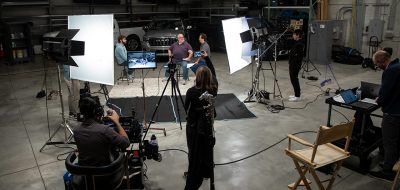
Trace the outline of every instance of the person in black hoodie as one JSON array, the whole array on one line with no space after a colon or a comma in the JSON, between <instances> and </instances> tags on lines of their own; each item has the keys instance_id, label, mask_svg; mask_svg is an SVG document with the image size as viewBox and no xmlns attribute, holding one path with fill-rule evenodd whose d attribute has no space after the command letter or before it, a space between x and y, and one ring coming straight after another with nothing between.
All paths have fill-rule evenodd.
<instances>
[{"instance_id":1,"label":"person in black hoodie","mask_svg":"<svg viewBox=\"0 0 400 190\"><path fill-rule=\"evenodd\" d=\"M294 95L290 95L289 97L289 101L295 102L296 101L300 101L300 99L301 91L299 82L298 75L301 69L303 56L304 56L304 51L305 47L304 43L302 39L302 31L298 29L296 29L293 33L293 40L296 42L290 51L289 56L289 68L290 80L292 84L294 91Z\"/></svg>"},{"instance_id":2,"label":"person in black hoodie","mask_svg":"<svg viewBox=\"0 0 400 190\"><path fill-rule=\"evenodd\" d=\"M202 56L208 66L199 67L196 72L195 85L187 90L184 107L187 111L187 123L186 128L187 142L189 157L189 165L187 174L185 190L195 190L200 187L204 178L210 178L213 170L213 147L215 143L215 139L213 135L213 118L211 118L204 107L210 103L205 100L201 100L200 96L206 92L210 94L215 98L217 96L218 84L215 73L215 69L211 61L208 57L206 52L203 52Z\"/></svg>"}]
</instances>

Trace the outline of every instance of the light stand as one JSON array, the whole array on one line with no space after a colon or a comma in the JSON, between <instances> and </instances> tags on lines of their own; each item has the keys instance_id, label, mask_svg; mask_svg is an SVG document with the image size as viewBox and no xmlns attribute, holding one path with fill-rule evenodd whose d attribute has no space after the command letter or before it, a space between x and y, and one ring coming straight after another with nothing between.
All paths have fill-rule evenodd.
<instances>
[{"instance_id":1,"label":"light stand","mask_svg":"<svg viewBox=\"0 0 400 190\"><path fill-rule=\"evenodd\" d=\"M180 116L180 111L178 97L177 98L178 94L182 104L183 106L184 104L184 102L180 92L179 87L175 78L176 66L176 64L168 63L169 76L166 83L161 95L156 105L156 107L153 113L147 129L143 137L143 141L144 140L149 130L151 130L151 125L160 105L161 101L163 97L167 87L170 81L171 81L171 95L175 100L178 112L178 119L180 124L180 128L182 131L182 124ZM186 114L186 109L185 112Z\"/></svg>"},{"instance_id":2,"label":"light stand","mask_svg":"<svg viewBox=\"0 0 400 190\"><path fill-rule=\"evenodd\" d=\"M73 137L73 132L66 119L65 116L64 106L62 93L61 84L60 64L57 64L57 73L58 79L59 93L59 97L61 105L61 110L62 122L58 128L54 132L41 148L40 151L41 152L44 150L45 146L49 145L62 144L75 144L72 142L71 141ZM61 128L64 128L64 140L62 143L61 141L57 142L53 142L52 140L53 138ZM69 131L70 135L68 136L67 132L68 133Z\"/></svg>"},{"instance_id":3,"label":"light stand","mask_svg":"<svg viewBox=\"0 0 400 190\"><path fill-rule=\"evenodd\" d=\"M267 94L261 92L259 88L259 74L262 69L262 60L265 53L273 46L275 46L275 68L276 70L277 50L277 43L280 38L289 30L289 28L285 28L287 29L282 33L260 54L261 50L260 44L258 48L257 59L256 58L257 67L256 72L254 78L252 82L252 87L247 98L243 101L246 103L251 102L256 102L251 98L256 97L258 102L261 103L265 103L260 100L264 99L268 99L268 97L266 97ZM272 70L274 77L274 97L282 97L281 91L278 82L276 75L276 72L272 66L272 64L270 61L270 69L268 70ZM278 88L280 95L276 95L276 87Z\"/></svg>"},{"instance_id":4,"label":"light stand","mask_svg":"<svg viewBox=\"0 0 400 190\"><path fill-rule=\"evenodd\" d=\"M307 35L307 42L306 57L303 62L302 66L300 67L303 69L302 74L302 78L306 78L305 77L304 73L306 72L308 74L313 71L316 71L321 75L320 71L316 68L315 64L311 61L309 54L310 52L310 47L309 49L310 43L310 27L311 29L310 25L308 28ZM310 66L312 67L310 70Z\"/></svg>"}]
</instances>

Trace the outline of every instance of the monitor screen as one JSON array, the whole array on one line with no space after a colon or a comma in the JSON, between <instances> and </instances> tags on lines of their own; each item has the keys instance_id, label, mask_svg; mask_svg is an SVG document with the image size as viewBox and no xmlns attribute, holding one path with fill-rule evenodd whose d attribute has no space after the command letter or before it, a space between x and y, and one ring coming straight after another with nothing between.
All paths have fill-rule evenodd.
<instances>
[{"instance_id":1,"label":"monitor screen","mask_svg":"<svg viewBox=\"0 0 400 190\"><path fill-rule=\"evenodd\" d=\"M141 51L128 51L127 53L128 59L127 57L128 64L128 68L133 69L155 69L156 67L156 56L155 52Z\"/></svg>"},{"instance_id":2,"label":"monitor screen","mask_svg":"<svg viewBox=\"0 0 400 190\"><path fill-rule=\"evenodd\" d=\"M195 51L194 54L195 59L196 58L201 57L202 53L201 51Z\"/></svg>"}]
</instances>

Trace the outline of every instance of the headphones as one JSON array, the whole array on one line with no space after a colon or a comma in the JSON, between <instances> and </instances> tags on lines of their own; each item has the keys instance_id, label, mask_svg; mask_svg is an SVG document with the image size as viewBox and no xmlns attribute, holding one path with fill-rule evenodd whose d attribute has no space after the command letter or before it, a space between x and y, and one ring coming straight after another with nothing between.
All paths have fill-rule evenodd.
<instances>
[{"instance_id":1,"label":"headphones","mask_svg":"<svg viewBox=\"0 0 400 190\"><path fill-rule=\"evenodd\" d=\"M104 114L104 110L100 103L98 96L92 96L94 97L88 96L90 97L85 97L79 101L79 106L81 109L81 106L86 105L88 105L89 108L93 110L93 116L98 117L103 116Z\"/></svg>"}]
</instances>

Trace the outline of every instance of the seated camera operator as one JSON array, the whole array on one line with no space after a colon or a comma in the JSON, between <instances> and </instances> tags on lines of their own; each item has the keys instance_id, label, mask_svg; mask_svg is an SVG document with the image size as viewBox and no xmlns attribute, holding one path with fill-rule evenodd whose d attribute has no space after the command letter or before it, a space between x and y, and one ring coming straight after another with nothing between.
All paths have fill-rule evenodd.
<instances>
[{"instance_id":1,"label":"seated camera operator","mask_svg":"<svg viewBox=\"0 0 400 190\"><path fill-rule=\"evenodd\" d=\"M112 128L102 124L101 120L104 113L102 106L96 100L91 97L85 97L80 101L79 108L84 120L81 124L73 130L74 136L79 154L78 155L78 164L84 166L102 166L109 165L113 160L111 152L117 148L124 150L129 146L130 142L126 133L119 122L119 115L113 110L108 112L108 118L114 123L117 128L118 133Z\"/></svg>"}]
</instances>

